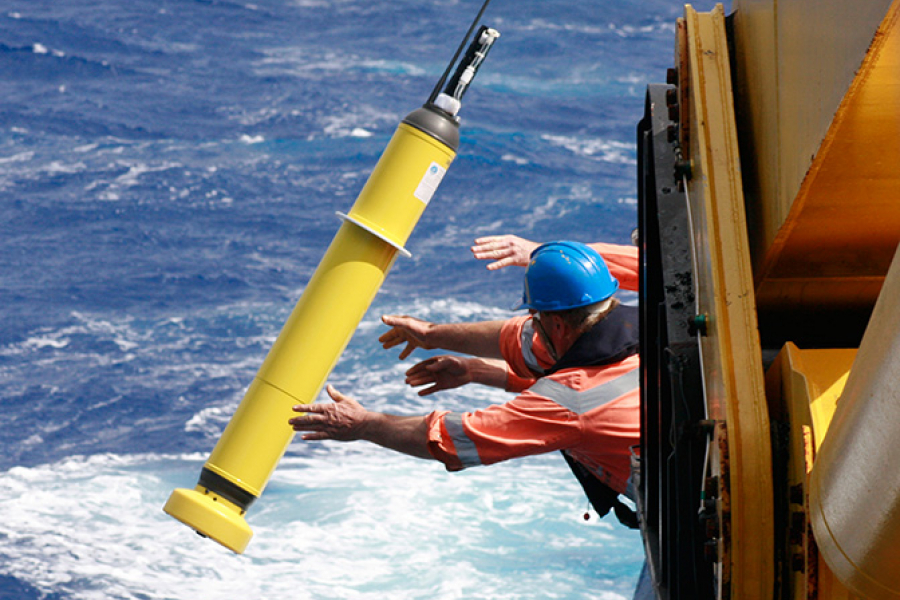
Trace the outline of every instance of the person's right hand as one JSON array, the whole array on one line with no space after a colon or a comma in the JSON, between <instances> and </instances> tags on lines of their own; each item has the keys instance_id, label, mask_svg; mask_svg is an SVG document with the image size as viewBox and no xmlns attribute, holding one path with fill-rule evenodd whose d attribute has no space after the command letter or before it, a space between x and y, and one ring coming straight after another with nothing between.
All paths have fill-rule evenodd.
<instances>
[{"instance_id":1,"label":"person's right hand","mask_svg":"<svg viewBox=\"0 0 900 600\"><path fill-rule=\"evenodd\" d=\"M326 389L334 403L327 403L298 404L292 407L293 411L300 414L292 418L288 422L296 432L303 431L302 439L311 441L318 440L327 440L350 441L361 439L369 416L368 411L354 399L339 392L330 383Z\"/></svg>"},{"instance_id":2,"label":"person's right hand","mask_svg":"<svg viewBox=\"0 0 900 600\"><path fill-rule=\"evenodd\" d=\"M431 384L430 386L419 391L418 396L426 396L439 391L457 388L473 381L470 373L466 359L458 356L446 355L427 359L415 365L406 372L405 382L412 387L418 387Z\"/></svg>"},{"instance_id":3,"label":"person's right hand","mask_svg":"<svg viewBox=\"0 0 900 600\"><path fill-rule=\"evenodd\" d=\"M408 316L384 315L381 320L392 329L378 337L384 349L389 349L406 342L406 346L399 356L399 360L403 360L411 354L415 348L431 349L435 347L428 344L426 340L427 332L434 324L423 320Z\"/></svg>"},{"instance_id":4,"label":"person's right hand","mask_svg":"<svg viewBox=\"0 0 900 600\"><path fill-rule=\"evenodd\" d=\"M470 248L476 259L491 260L495 261L487 265L487 270L496 270L508 266L527 266L532 252L539 244L514 235L506 235L481 237L475 240L475 245Z\"/></svg>"}]
</instances>

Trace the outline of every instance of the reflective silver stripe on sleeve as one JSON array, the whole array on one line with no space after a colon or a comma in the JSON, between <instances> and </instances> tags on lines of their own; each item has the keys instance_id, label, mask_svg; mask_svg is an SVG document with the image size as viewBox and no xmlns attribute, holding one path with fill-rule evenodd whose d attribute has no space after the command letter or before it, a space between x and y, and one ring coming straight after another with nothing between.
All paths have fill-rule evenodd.
<instances>
[{"instance_id":1,"label":"reflective silver stripe on sleeve","mask_svg":"<svg viewBox=\"0 0 900 600\"><path fill-rule=\"evenodd\" d=\"M543 374L545 371L539 364L533 352L533 340L535 332L532 321L528 321L522 329L521 336L521 345L523 358L527 366L536 373Z\"/></svg>"},{"instance_id":2,"label":"reflective silver stripe on sleeve","mask_svg":"<svg viewBox=\"0 0 900 600\"><path fill-rule=\"evenodd\" d=\"M459 413L448 413L444 418L444 425L454 445L458 457L464 468L475 466L479 466L482 464L475 445L469 437L464 432L462 420L463 415Z\"/></svg>"},{"instance_id":3,"label":"reflective silver stripe on sleeve","mask_svg":"<svg viewBox=\"0 0 900 600\"><path fill-rule=\"evenodd\" d=\"M546 397L580 416L639 387L640 369L636 368L604 384L581 392L572 389L558 382L545 378L538 380L529 390Z\"/></svg>"}]
</instances>

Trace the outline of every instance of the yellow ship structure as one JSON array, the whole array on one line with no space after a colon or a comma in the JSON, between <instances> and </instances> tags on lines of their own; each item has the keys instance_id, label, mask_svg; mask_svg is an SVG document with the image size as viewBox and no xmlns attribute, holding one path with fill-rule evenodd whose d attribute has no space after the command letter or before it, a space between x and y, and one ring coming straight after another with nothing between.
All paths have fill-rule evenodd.
<instances>
[{"instance_id":1,"label":"yellow ship structure","mask_svg":"<svg viewBox=\"0 0 900 600\"><path fill-rule=\"evenodd\" d=\"M900 0L735 0L727 17L721 7L701 14L688 5L677 23L674 64L664 84L648 86L644 120L638 126L640 242L642 251L643 435L638 503L651 574L659 599L803 599L900 598L900 256Z\"/></svg>"}]
</instances>

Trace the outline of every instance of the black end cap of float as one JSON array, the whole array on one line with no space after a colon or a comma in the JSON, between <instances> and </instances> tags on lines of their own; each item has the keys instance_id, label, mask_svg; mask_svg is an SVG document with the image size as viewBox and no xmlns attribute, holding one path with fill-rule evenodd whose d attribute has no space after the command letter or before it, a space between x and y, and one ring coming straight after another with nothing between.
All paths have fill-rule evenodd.
<instances>
[{"instance_id":1,"label":"black end cap of float","mask_svg":"<svg viewBox=\"0 0 900 600\"><path fill-rule=\"evenodd\" d=\"M454 152L458 150L460 139L459 126L455 119L437 106L426 104L412 112L404 118L403 122L423 132L444 144Z\"/></svg>"}]
</instances>

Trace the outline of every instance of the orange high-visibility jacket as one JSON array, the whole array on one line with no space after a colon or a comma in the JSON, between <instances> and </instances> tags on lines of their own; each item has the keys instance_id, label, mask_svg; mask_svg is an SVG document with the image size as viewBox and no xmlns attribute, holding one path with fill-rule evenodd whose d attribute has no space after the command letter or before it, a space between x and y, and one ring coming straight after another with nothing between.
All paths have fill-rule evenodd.
<instances>
[{"instance_id":1,"label":"orange high-visibility jacket","mask_svg":"<svg viewBox=\"0 0 900 600\"><path fill-rule=\"evenodd\" d=\"M592 330L594 337L614 340L603 344L620 350L596 357L602 363L591 366L578 365L553 371L553 362L533 328L530 316L521 316L506 321L501 332L501 349L509 369L507 390L522 392L510 402L467 413L436 411L426 417L430 452L451 471L562 449L618 493L625 493L630 475L630 454L640 442L639 358L637 352L637 311L634 307L620 306ZM612 272L625 290L637 288L637 249L610 245L614 259L602 250Z\"/></svg>"}]
</instances>

